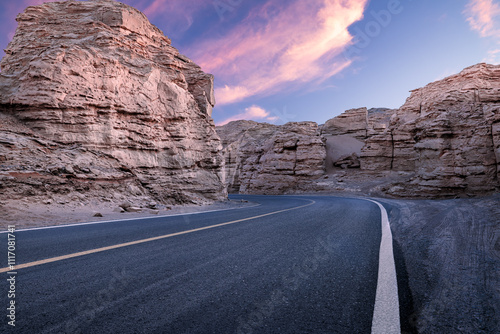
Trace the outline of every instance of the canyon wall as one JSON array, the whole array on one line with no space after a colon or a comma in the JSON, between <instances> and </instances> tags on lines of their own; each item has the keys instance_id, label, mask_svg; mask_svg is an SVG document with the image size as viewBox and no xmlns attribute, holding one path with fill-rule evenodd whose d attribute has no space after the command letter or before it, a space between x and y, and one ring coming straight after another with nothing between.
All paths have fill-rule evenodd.
<instances>
[{"instance_id":1,"label":"canyon wall","mask_svg":"<svg viewBox=\"0 0 500 334\"><path fill-rule=\"evenodd\" d=\"M382 134L374 136L368 139L361 155L361 168L375 172L382 170L409 171L415 172L415 176L409 182L390 188L389 193L398 196L410 194L416 196L451 196L463 194L485 194L495 190L499 185L500 137L500 66L481 64L464 69L461 73L430 84L414 91L403 106L395 113L387 130Z\"/></svg>"},{"instance_id":2,"label":"canyon wall","mask_svg":"<svg viewBox=\"0 0 500 334\"><path fill-rule=\"evenodd\" d=\"M203 203L226 198L226 192L223 182L223 160L221 143L210 114L215 103L213 91L213 76L206 73L172 46L170 40L140 12L115 0L55 2L29 7L17 17L18 28L0 64L0 121L0 177L3 197L48 196L55 191L84 194L97 189L115 189L107 192L149 197L165 203Z\"/></svg>"},{"instance_id":3,"label":"canyon wall","mask_svg":"<svg viewBox=\"0 0 500 334\"><path fill-rule=\"evenodd\" d=\"M499 190L500 164L500 65L479 64L468 68L457 74L415 90L401 108L394 110L381 108L371 109L362 108L349 110L319 126L319 135L312 130L301 133L318 143L322 141L325 145L315 145L315 159L324 156L324 173L319 169L302 181L301 189L309 191L338 191L354 189L365 194L388 195L398 197L450 197L487 194ZM243 161L238 156L242 146L248 145L247 141L236 140L229 135L232 125L226 125L227 129L219 127L218 132L231 153L230 159L227 148L225 151L231 191L243 190L252 193L258 188L259 193L280 193L297 191L296 178L283 175L277 178L278 185L275 189L270 182L258 187L247 186L240 182L233 182L232 174L241 178L242 171L270 174L281 175L278 169L281 163L285 164L290 160L288 156L273 156L273 164L261 171L256 166L260 164L260 153L256 150L244 151ZM253 128L266 129L257 143L262 143L276 135L284 136L287 125L281 127L252 123ZM287 138L298 138L294 132L290 131ZM313 159L315 167L321 165ZM326 154L319 153L322 148Z\"/></svg>"},{"instance_id":4,"label":"canyon wall","mask_svg":"<svg viewBox=\"0 0 500 334\"><path fill-rule=\"evenodd\" d=\"M340 115L327 121L321 128L321 134L325 137L327 150L326 167L328 173L334 173L336 168L361 168L360 156L363 148L367 139L373 136L381 134L388 128L391 117L395 111L387 108L373 108L368 110L367 108L359 108L346 111Z\"/></svg>"},{"instance_id":5,"label":"canyon wall","mask_svg":"<svg viewBox=\"0 0 500 334\"><path fill-rule=\"evenodd\" d=\"M326 154L324 139L320 135L318 125L313 122L290 123L280 126L250 121L236 121L217 128L218 133L222 139L226 161L226 181L230 192L235 192L257 194L279 194L295 192L304 188L309 181L324 175Z\"/></svg>"}]
</instances>

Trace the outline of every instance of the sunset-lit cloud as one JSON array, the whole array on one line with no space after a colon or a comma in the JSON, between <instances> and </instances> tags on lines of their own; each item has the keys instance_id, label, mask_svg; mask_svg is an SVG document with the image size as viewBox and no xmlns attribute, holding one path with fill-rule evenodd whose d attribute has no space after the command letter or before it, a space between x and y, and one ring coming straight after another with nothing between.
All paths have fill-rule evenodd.
<instances>
[{"instance_id":1,"label":"sunset-lit cloud","mask_svg":"<svg viewBox=\"0 0 500 334\"><path fill-rule=\"evenodd\" d=\"M340 55L351 44L353 38L348 30L349 26L362 18L368 0L270 0L256 3L242 21L232 25L225 33L210 34L209 31L217 31L217 27L225 22L216 21L208 28L206 34L188 44L186 50L180 50L186 53L206 71L216 75L216 98L219 106L242 101L252 96L272 94L288 89L294 89L304 87L308 89L338 73L350 65L351 61ZM187 31L196 20L204 13L217 17L212 1L200 0L121 0L127 4L133 6L144 12L151 21L163 19L161 27L167 36L174 35ZM52 0L22 0L9 3L12 19L28 5L38 5ZM11 23L3 38L11 38L16 26Z\"/></svg>"},{"instance_id":2,"label":"sunset-lit cloud","mask_svg":"<svg viewBox=\"0 0 500 334\"><path fill-rule=\"evenodd\" d=\"M465 13L468 21L472 29L478 31L482 37L493 37L500 38L500 5L497 1L491 0L471 0L466 7Z\"/></svg>"},{"instance_id":3,"label":"sunset-lit cloud","mask_svg":"<svg viewBox=\"0 0 500 334\"><path fill-rule=\"evenodd\" d=\"M494 44L491 50L488 51L487 55L482 61L493 64L498 64L500 60L500 5L497 0L470 0L464 12L470 25L471 29L477 31L482 38L490 38Z\"/></svg>"},{"instance_id":4,"label":"sunset-lit cloud","mask_svg":"<svg viewBox=\"0 0 500 334\"><path fill-rule=\"evenodd\" d=\"M340 55L351 44L353 38L348 30L349 26L362 18L368 0L323 0L313 2L309 0L296 0L294 1L268 1L265 5L256 6L245 19L224 36L207 40L197 45L189 54L206 71L215 74L221 85L216 87L216 98L219 105L231 104L258 95L272 94L287 88L294 88L321 82L338 73L352 63Z\"/></svg>"},{"instance_id":5,"label":"sunset-lit cloud","mask_svg":"<svg viewBox=\"0 0 500 334\"><path fill-rule=\"evenodd\" d=\"M238 120L248 120L263 121L267 121L271 122L276 121L278 117L270 115L272 114L261 107L254 105L253 106L246 108L244 112L235 115L230 117L219 123L216 125L224 125L230 122Z\"/></svg>"},{"instance_id":6,"label":"sunset-lit cloud","mask_svg":"<svg viewBox=\"0 0 500 334\"><path fill-rule=\"evenodd\" d=\"M483 61L490 64L500 64L500 49L489 50L487 56Z\"/></svg>"}]
</instances>

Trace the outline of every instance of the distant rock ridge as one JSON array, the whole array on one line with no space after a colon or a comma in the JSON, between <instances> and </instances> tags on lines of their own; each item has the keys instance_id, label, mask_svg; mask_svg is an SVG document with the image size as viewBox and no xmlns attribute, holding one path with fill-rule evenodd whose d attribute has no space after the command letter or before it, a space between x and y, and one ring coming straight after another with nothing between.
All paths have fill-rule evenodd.
<instances>
[{"instance_id":1,"label":"distant rock ridge","mask_svg":"<svg viewBox=\"0 0 500 334\"><path fill-rule=\"evenodd\" d=\"M482 63L466 68L462 72L413 91L403 106L395 110L383 108L368 109L364 108L352 109L328 121L318 128L320 135L309 131L304 133L326 144L320 148L325 150L324 174L320 175L319 171L307 180L302 180L300 190L296 185L296 178L289 178L290 186L286 186L285 177L274 190L271 185L267 186L269 193L282 193L298 191L338 191L354 189L372 194L382 194L398 197L448 197L482 195L498 191L500 184L500 66ZM232 159L238 159L234 153L249 144L242 136L237 140L229 135L228 129L239 125L230 124L217 129L226 147L231 147ZM231 175L241 175L241 171L254 168L258 154L248 156L250 152L246 151L245 159L236 165L230 163L225 166ZM253 132L265 131L267 138L279 133L283 136L283 129L264 124L252 123ZM234 182L229 178L230 191L241 191L241 180ZM275 164L279 166L281 157L275 155ZM245 187L244 192L254 192L253 188ZM323 155L315 151L316 158ZM228 161L228 149L224 152ZM289 132L290 139L295 135Z\"/></svg>"},{"instance_id":2,"label":"distant rock ridge","mask_svg":"<svg viewBox=\"0 0 500 334\"><path fill-rule=\"evenodd\" d=\"M124 195L149 197L165 203L203 203L227 198L223 180L223 166L222 147L211 116L215 100L213 90L213 76L205 73L195 64L171 46L171 41L138 10L114 0L52 2L29 7L17 17L18 28L0 64L0 112L1 116L0 137L7 138L0 143L0 173L5 197L50 196L53 191L84 193L109 188L111 198ZM51 158L54 152L67 152Z\"/></svg>"},{"instance_id":3,"label":"distant rock ridge","mask_svg":"<svg viewBox=\"0 0 500 334\"><path fill-rule=\"evenodd\" d=\"M311 180L324 175L326 154L324 140L320 135L318 125L313 122L305 122L289 123L279 126L251 121L236 121L217 128L224 147L226 178L229 192L236 192L254 194L279 194L293 192L301 189Z\"/></svg>"}]
</instances>

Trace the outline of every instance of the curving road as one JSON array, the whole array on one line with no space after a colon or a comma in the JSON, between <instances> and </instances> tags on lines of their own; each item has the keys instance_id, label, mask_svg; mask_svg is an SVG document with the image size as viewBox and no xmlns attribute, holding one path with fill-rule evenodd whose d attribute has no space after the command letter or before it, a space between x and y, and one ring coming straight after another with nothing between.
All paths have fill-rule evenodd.
<instances>
[{"instance_id":1,"label":"curving road","mask_svg":"<svg viewBox=\"0 0 500 334\"><path fill-rule=\"evenodd\" d=\"M388 251L380 248L382 235L381 208L375 203L364 200L329 197L288 196L248 196L238 195L231 198L242 198L259 204L252 207L216 212L21 231L16 232L17 281L16 286L16 333L377 333L376 322L392 323L393 327L387 333L399 331L399 319L374 319L375 302L381 315L395 305L384 305L384 287L378 284L386 281L379 256L392 255L392 248ZM7 306L7 258L2 256L0 263L3 284L2 305ZM0 331L11 332L4 315ZM0 245L7 245L7 234L1 233Z\"/></svg>"}]
</instances>

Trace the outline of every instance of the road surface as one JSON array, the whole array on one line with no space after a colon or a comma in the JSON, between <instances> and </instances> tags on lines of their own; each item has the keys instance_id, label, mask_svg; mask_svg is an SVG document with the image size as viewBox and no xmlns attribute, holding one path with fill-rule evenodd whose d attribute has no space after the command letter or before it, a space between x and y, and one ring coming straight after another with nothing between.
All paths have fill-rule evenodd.
<instances>
[{"instance_id":1,"label":"road surface","mask_svg":"<svg viewBox=\"0 0 500 334\"><path fill-rule=\"evenodd\" d=\"M379 267L379 254L388 253L380 249L382 233L381 208L375 203L364 200L329 197L285 196L239 196L234 196L259 204L251 207L199 214L112 222L15 232L16 248L15 298L7 299L9 287L6 256L1 259L3 289L2 308L7 315L10 300L15 299L15 329L6 322L10 320L3 315L2 332L31 333L371 333L375 322L395 322L393 328L399 328L399 319L374 320L374 309L385 280L378 282L378 277L386 277ZM387 314L386 309L394 306L378 301L379 313ZM0 246L7 252L7 233L0 235Z\"/></svg>"}]
</instances>

